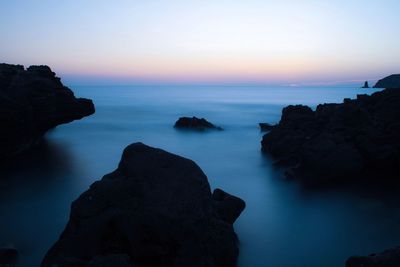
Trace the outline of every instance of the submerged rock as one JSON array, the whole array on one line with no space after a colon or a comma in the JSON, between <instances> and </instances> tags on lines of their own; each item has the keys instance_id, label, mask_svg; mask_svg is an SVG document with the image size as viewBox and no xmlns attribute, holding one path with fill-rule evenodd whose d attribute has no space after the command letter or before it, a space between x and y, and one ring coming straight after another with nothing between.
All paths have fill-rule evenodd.
<instances>
[{"instance_id":1,"label":"submerged rock","mask_svg":"<svg viewBox=\"0 0 400 267\"><path fill-rule=\"evenodd\" d=\"M60 238L48 252L42 263L42 267L59 266L136 266L140 267L157 266L163 267L174 266L184 267L191 266L235 266L238 254L237 238L232 225L245 207L244 201L217 189L212 194L206 176L193 161L140 143L135 143L125 149L117 169L96 182L72 204L69 222Z\"/></svg>"},{"instance_id":2,"label":"submerged rock","mask_svg":"<svg viewBox=\"0 0 400 267\"><path fill-rule=\"evenodd\" d=\"M15 266L17 262L18 258L18 252L16 249L8 248L0 248L0 266Z\"/></svg>"},{"instance_id":3,"label":"submerged rock","mask_svg":"<svg viewBox=\"0 0 400 267\"><path fill-rule=\"evenodd\" d=\"M187 117L180 117L176 122L174 126L176 128L189 129L203 131L207 129L211 129L222 130L222 128L214 125L203 118L191 117L193 118Z\"/></svg>"},{"instance_id":4,"label":"submerged rock","mask_svg":"<svg viewBox=\"0 0 400 267\"><path fill-rule=\"evenodd\" d=\"M306 106L289 106L283 109L281 122L262 138L262 150L269 153L282 164L288 167L288 175L300 178L305 182L318 183L345 181L356 179L380 179L397 180L400 169L400 89L387 89L370 95L359 95L353 100L348 99L341 104L328 104L318 105L315 111Z\"/></svg>"},{"instance_id":5,"label":"submerged rock","mask_svg":"<svg viewBox=\"0 0 400 267\"><path fill-rule=\"evenodd\" d=\"M0 64L0 128L2 129L0 135L0 159L14 155L29 148L39 140L48 130L61 124L85 117L94 113L94 105L90 99L76 98L71 90L63 85L60 80L48 66L31 66L25 70L23 66L19 65Z\"/></svg>"},{"instance_id":6,"label":"submerged rock","mask_svg":"<svg viewBox=\"0 0 400 267\"><path fill-rule=\"evenodd\" d=\"M263 131L269 131L273 129L274 127L275 126L268 123L259 123L260 130Z\"/></svg>"},{"instance_id":7,"label":"submerged rock","mask_svg":"<svg viewBox=\"0 0 400 267\"><path fill-rule=\"evenodd\" d=\"M367 256L353 256L349 258L346 262L346 267L396 267L400 266L400 247L396 247L376 254L375 253Z\"/></svg>"},{"instance_id":8,"label":"submerged rock","mask_svg":"<svg viewBox=\"0 0 400 267\"><path fill-rule=\"evenodd\" d=\"M369 81L365 81L364 85L360 88L370 88L368 82Z\"/></svg>"},{"instance_id":9,"label":"submerged rock","mask_svg":"<svg viewBox=\"0 0 400 267\"><path fill-rule=\"evenodd\" d=\"M380 80L375 84L374 88L400 88L400 74L394 74L389 76L388 76Z\"/></svg>"}]
</instances>

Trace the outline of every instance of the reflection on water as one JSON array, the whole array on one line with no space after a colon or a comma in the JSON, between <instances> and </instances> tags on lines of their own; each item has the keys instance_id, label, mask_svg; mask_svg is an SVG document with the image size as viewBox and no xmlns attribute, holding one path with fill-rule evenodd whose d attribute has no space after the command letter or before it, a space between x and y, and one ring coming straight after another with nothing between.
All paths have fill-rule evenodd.
<instances>
[{"instance_id":1,"label":"reflection on water","mask_svg":"<svg viewBox=\"0 0 400 267\"><path fill-rule=\"evenodd\" d=\"M96 114L83 120L59 127L47 135L46 141L28 154L2 165L0 172L0 246L15 246L21 253L20 266L37 266L46 251L59 236L67 220L71 202L93 182L114 169L118 164L123 148L130 143L140 141L192 159L205 171L213 188L219 187L244 199L248 205L234 226L240 238L239 267L276 266L287 267L342 266L347 256L354 254L364 254L397 245L400 240L400 234L397 230L400 223L399 202L394 199L378 197L372 192L362 193L346 190L306 190L295 182L285 180L281 172L273 167L270 159L259 151L262 134L258 128L258 122L279 122L281 108L288 104L304 103L313 106L326 102L339 102L345 97L354 97L359 93L374 91L349 88L275 88L253 87L165 87L73 87L77 95L94 99L97 109ZM179 131L172 127L178 117L194 115L203 117L222 127L226 130L202 133Z\"/></svg>"}]
</instances>

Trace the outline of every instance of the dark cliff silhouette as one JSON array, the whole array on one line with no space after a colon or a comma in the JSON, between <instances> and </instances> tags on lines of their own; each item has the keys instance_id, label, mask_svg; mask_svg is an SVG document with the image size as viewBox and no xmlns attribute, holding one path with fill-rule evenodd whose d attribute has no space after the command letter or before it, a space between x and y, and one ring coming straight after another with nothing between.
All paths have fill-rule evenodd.
<instances>
[{"instance_id":1,"label":"dark cliff silhouette","mask_svg":"<svg viewBox=\"0 0 400 267\"><path fill-rule=\"evenodd\" d=\"M400 88L400 74L394 74L392 75L391 75L379 80L375 85L374 88Z\"/></svg>"},{"instance_id":2,"label":"dark cliff silhouette","mask_svg":"<svg viewBox=\"0 0 400 267\"><path fill-rule=\"evenodd\" d=\"M237 238L232 225L245 207L245 202L219 189L211 193L210 186L204 173L193 161L140 143L135 143L125 149L117 169L91 185L89 189L73 202L69 221L60 238L47 254L42 264L43 267L60 266L148 266L156 267L175 266L205 266L228 267L236 266L238 254Z\"/></svg>"},{"instance_id":3,"label":"dark cliff silhouette","mask_svg":"<svg viewBox=\"0 0 400 267\"><path fill-rule=\"evenodd\" d=\"M2 129L0 135L0 159L9 157L28 149L38 141L48 130L61 124L70 122L84 117L94 113L94 106L91 100L82 98L76 98L71 90L63 85L60 80L48 66L31 66L26 69L20 65L0 64L0 128Z\"/></svg>"},{"instance_id":4,"label":"dark cliff silhouette","mask_svg":"<svg viewBox=\"0 0 400 267\"><path fill-rule=\"evenodd\" d=\"M371 95L359 95L353 100L347 99L341 104L328 104L318 105L315 111L308 107L300 105L285 107L282 111L280 123L262 138L262 150L271 154L275 159L288 168L287 176L299 178L306 183L318 184L344 182L358 179L367 180L386 180L397 181L400 170L400 89L386 89Z\"/></svg>"}]
</instances>

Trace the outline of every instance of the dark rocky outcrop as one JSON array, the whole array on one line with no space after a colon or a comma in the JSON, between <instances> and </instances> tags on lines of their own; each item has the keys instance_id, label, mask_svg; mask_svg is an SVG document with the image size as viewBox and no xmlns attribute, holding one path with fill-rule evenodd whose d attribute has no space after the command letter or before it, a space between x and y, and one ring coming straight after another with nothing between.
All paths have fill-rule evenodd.
<instances>
[{"instance_id":1,"label":"dark rocky outcrop","mask_svg":"<svg viewBox=\"0 0 400 267\"><path fill-rule=\"evenodd\" d=\"M378 81L374 86L374 88L400 88L400 74L393 74Z\"/></svg>"},{"instance_id":2,"label":"dark rocky outcrop","mask_svg":"<svg viewBox=\"0 0 400 267\"><path fill-rule=\"evenodd\" d=\"M347 99L341 104L328 104L318 105L315 111L305 105L289 106L283 109L281 122L262 138L262 150L268 152L280 163L288 168L287 176L301 178L304 182L319 183L326 183L359 179L367 181L371 179L390 180L397 180L400 169L400 89L387 89L370 95L359 95L353 100Z\"/></svg>"},{"instance_id":3,"label":"dark rocky outcrop","mask_svg":"<svg viewBox=\"0 0 400 267\"><path fill-rule=\"evenodd\" d=\"M188 129L202 131L209 129L222 130L222 128L214 125L203 118L191 117L180 117L176 122L174 126L176 128L184 129Z\"/></svg>"},{"instance_id":4,"label":"dark rocky outcrop","mask_svg":"<svg viewBox=\"0 0 400 267\"><path fill-rule=\"evenodd\" d=\"M48 130L55 127L60 124L67 123L94 113L94 107L92 101L88 99L76 98L71 90L63 85L60 80L48 66L31 66L25 70L23 66L19 65L0 64L0 126L1 130L0 137L0 159L9 157L27 149L37 142Z\"/></svg>"},{"instance_id":5,"label":"dark rocky outcrop","mask_svg":"<svg viewBox=\"0 0 400 267\"><path fill-rule=\"evenodd\" d=\"M96 182L72 204L70 219L60 238L48 252L42 263L42 267L59 266L132 266L145 267L158 266L162 267L177 266L181 267L196 266L235 266L238 254L237 238L234 232L232 224L244 209L245 203L240 199L217 189L212 194L206 176L198 166L192 161L159 149L152 148L140 143L135 143L125 149L117 169Z\"/></svg>"},{"instance_id":6,"label":"dark rocky outcrop","mask_svg":"<svg viewBox=\"0 0 400 267\"><path fill-rule=\"evenodd\" d=\"M268 123L259 123L260 130L263 131L268 131L272 130L275 126Z\"/></svg>"},{"instance_id":7,"label":"dark rocky outcrop","mask_svg":"<svg viewBox=\"0 0 400 267\"><path fill-rule=\"evenodd\" d=\"M8 248L0 248L0 267L5 266L3 267L10 266L15 266L17 262L18 258L18 252L16 249Z\"/></svg>"},{"instance_id":8,"label":"dark rocky outcrop","mask_svg":"<svg viewBox=\"0 0 400 267\"><path fill-rule=\"evenodd\" d=\"M365 81L364 85L360 88L370 88L368 82L369 81Z\"/></svg>"},{"instance_id":9,"label":"dark rocky outcrop","mask_svg":"<svg viewBox=\"0 0 400 267\"><path fill-rule=\"evenodd\" d=\"M353 256L349 258L346 262L346 267L396 267L400 266L400 247L396 247L382 252L381 253L373 254L366 256Z\"/></svg>"}]
</instances>

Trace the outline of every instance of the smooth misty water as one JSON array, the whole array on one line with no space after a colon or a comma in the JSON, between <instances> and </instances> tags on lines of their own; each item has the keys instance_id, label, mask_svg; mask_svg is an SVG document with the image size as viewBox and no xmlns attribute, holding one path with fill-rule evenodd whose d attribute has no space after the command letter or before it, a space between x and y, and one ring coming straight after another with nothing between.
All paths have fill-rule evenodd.
<instances>
[{"instance_id":1,"label":"smooth misty water","mask_svg":"<svg viewBox=\"0 0 400 267\"><path fill-rule=\"evenodd\" d=\"M21 252L20 266L37 266L47 250L58 238L67 221L71 202L94 181L116 168L124 147L133 142L140 141L192 159L206 172L212 188L219 187L244 199L248 205L234 226L240 239L239 267L275 266L282 267L344 266L344 262L348 255L369 253L396 245L400 242L400 209L396 201L376 196L376 192L358 193L347 190L315 191L305 190L297 182L284 180L281 172L273 167L270 159L259 151L262 134L258 128L258 122L274 123L279 121L281 109L284 105L300 103L314 106L319 103L330 102L341 102L344 97L355 97L358 93L374 91L354 88L290 88L186 86L124 87L73 87L77 96L92 98L97 106L96 114L83 120L58 127L47 135L47 141L27 155L2 167L0 174L0 246L14 246ZM178 117L193 115L204 117L223 127L226 131L201 133L176 131L172 126Z\"/></svg>"}]
</instances>

